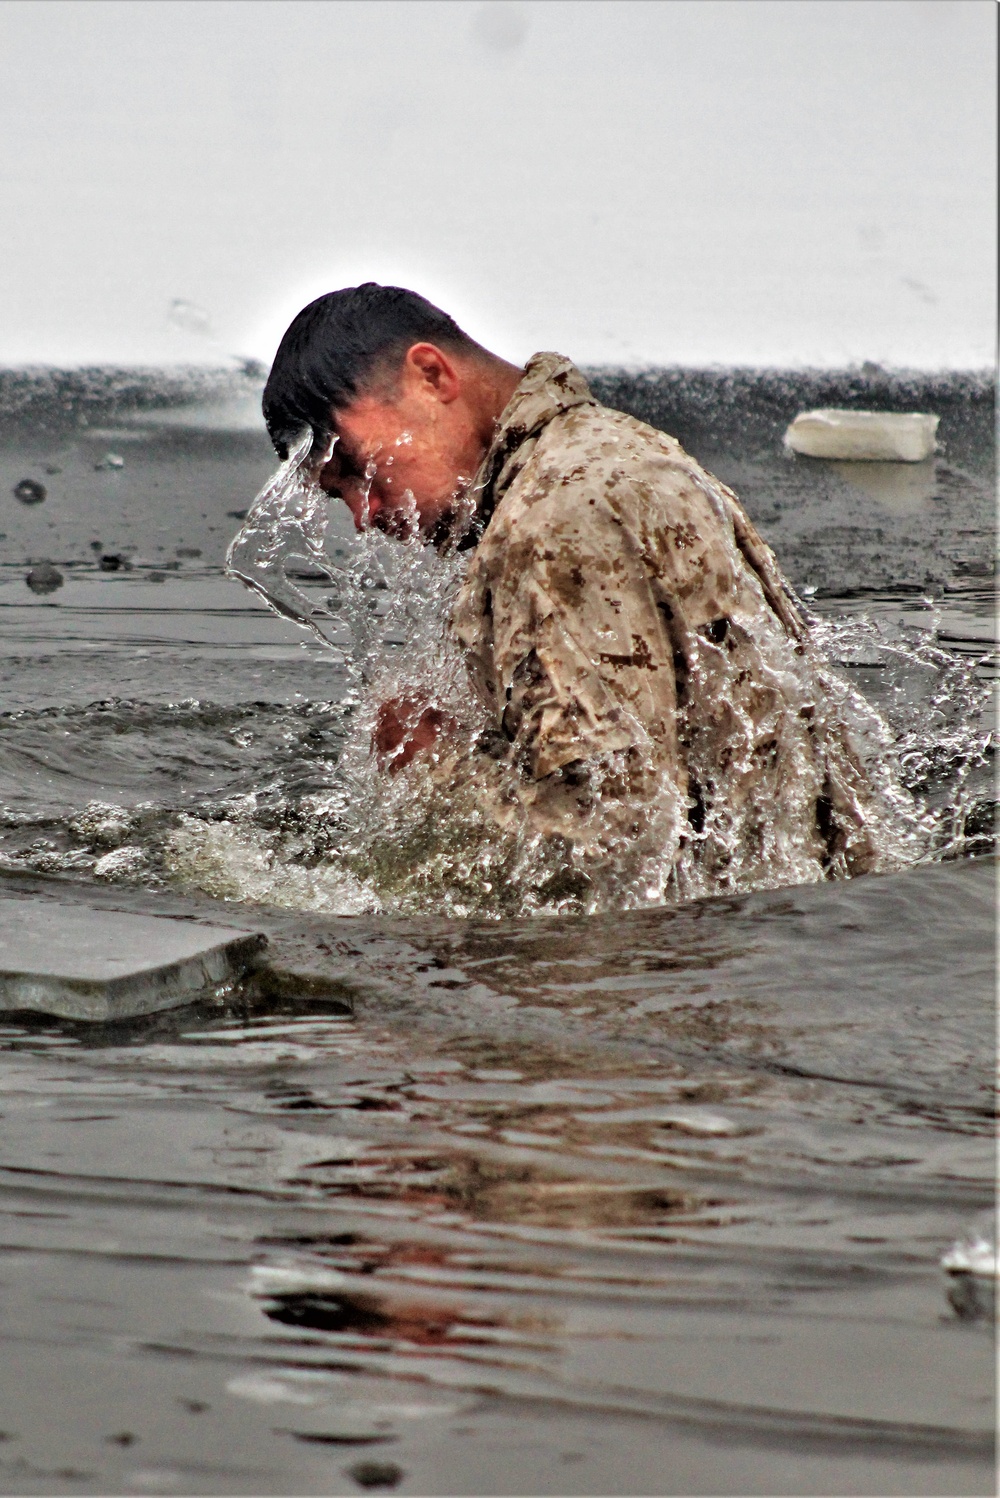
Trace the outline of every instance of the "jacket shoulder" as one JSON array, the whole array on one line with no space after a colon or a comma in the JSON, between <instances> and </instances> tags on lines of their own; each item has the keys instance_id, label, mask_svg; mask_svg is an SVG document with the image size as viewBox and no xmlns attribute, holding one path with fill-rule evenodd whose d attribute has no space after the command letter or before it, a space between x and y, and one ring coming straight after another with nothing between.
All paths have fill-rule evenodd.
<instances>
[{"instance_id":1,"label":"jacket shoulder","mask_svg":"<svg viewBox=\"0 0 1000 1498\"><path fill-rule=\"evenodd\" d=\"M662 430L654 427L625 412L597 403L590 403L573 407L560 413L540 432L538 447L545 452L556 450L563 446L593 445L600 449L607 443L610 455L625 450L637 456L647 455L651 457L662 454L693 462L676 438Z\"/></svg>"},{"instance_id":2,"label":"jacket shoulder","mask_svg":"<svg viewBox=\"0 0 1000 1498\"><path fill-rule=\"evenodd\" d=\"M682 500L693 501L699 510L706 506L706 474L675 438L620 411L594 404L578 406L557 415L538 436L530 457L508 492L510 519L516 514L520 526L553 526L589 510L591 521L630 522L641 513L652 521L666 503L669 512Z\"/></svg>"}]
</instances>

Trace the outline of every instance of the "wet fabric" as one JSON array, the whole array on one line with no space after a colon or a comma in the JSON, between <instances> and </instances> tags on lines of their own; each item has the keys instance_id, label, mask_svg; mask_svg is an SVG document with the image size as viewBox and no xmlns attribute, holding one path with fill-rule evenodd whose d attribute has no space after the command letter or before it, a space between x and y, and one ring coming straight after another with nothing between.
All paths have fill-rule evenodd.
<instances>
[{"instance_id":1,"label":"wet fabric","mask_svg":"<svg viewBox=\"0 0 1000 1498\"><path fill-rule=\"evenodd\" d=\"M775 561L732 491L707 472L670 436L596 402L579 370L557 353L539 353L530 360L474 481L473 494L487 522L453 612L452 625L493 728L482 747L519 770L516 795L534 827L583 849L645 839L670 860L684 847L696 847L700 860L721 870L738 847L765 862L804 861L831 872L859 872L878 863L873 792L843 720L845 689L810 644L806 622Z\"/></svg>"}]
</instances>

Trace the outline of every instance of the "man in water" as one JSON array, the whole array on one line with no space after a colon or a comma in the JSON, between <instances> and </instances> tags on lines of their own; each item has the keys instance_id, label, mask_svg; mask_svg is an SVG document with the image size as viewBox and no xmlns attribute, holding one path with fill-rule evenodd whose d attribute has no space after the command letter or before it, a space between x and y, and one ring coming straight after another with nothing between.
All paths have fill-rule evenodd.
<instances>
[{"instance_id":1,"label":"man in water","mask_svg":"<svg viewBox=\"0 0 1000 1498\"><path fill-rule=\"evenodd\" d=\"M879 863L874 793L844 723L845 689L811 646L803 616L773 557L732 492L698 465L672 437L597 403L578 369L557 353L538 353L521 369L481 348L444 313L411 291L369 284L324 295L297 315L281 342L263 397L264 420L282 458L310 427L319 483L347 504L356 524L458 550L475 549L450 622L489 720L477 752L506 764L530 827L595 857L642 844L668 864L684 855L711 869L720 888L735 854L781 880L863 872ZM429 753L455 724L428 699L385 703L374 734L379 760L392 772Z\"/></svg>"}]
</instances>

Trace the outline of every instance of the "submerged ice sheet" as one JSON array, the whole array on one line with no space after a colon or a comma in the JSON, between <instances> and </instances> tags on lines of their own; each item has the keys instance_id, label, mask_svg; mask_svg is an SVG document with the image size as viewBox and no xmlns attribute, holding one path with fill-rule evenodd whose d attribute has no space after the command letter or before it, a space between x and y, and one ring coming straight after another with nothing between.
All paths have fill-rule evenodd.
<instances>
[{"instance_id":1,"label":"submerged ice sheet","mask_svg":"<svg viewBox=\"0 0 1000 1498\"><path fill-rule=\"evenodd\" d=\"M77 1020L104 1022L186 1005L233 989L247 973L267 939L249 931L138 914L85 910L73 905L0 891L0 1012L30 1011Z\"/></svg>"}]
</instances>

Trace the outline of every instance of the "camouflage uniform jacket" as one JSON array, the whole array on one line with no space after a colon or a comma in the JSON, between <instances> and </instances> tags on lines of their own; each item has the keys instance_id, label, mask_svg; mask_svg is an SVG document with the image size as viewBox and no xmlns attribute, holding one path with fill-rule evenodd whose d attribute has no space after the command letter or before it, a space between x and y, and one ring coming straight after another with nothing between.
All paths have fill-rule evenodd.
<instances>
[{"instance_id":1,"label":"camouflage uniform jacket","mask_svg":"<svg viewBox=\"0 0 1000 1498\"><path fill-rule=\"evenodd\" d=\"M503 753L520 770L521 801L535 827L582 845L608 834L594 808L598 801L632 808L618 818L618 836L636 836L645 822L640 808L654 797L667 856L701 842L704 857L726 863L736 834L757 858L774 860L791 837L800 858L845 873L874 866L870 784L848 737L835 699L845 693L812 646L804 619L774 560L733 493L699 466L672 437L595 401L577 368L556 353L535 354L505 411L471 488L486 524L453 611L452 623Z\"/></svg>"}]
</instances>

